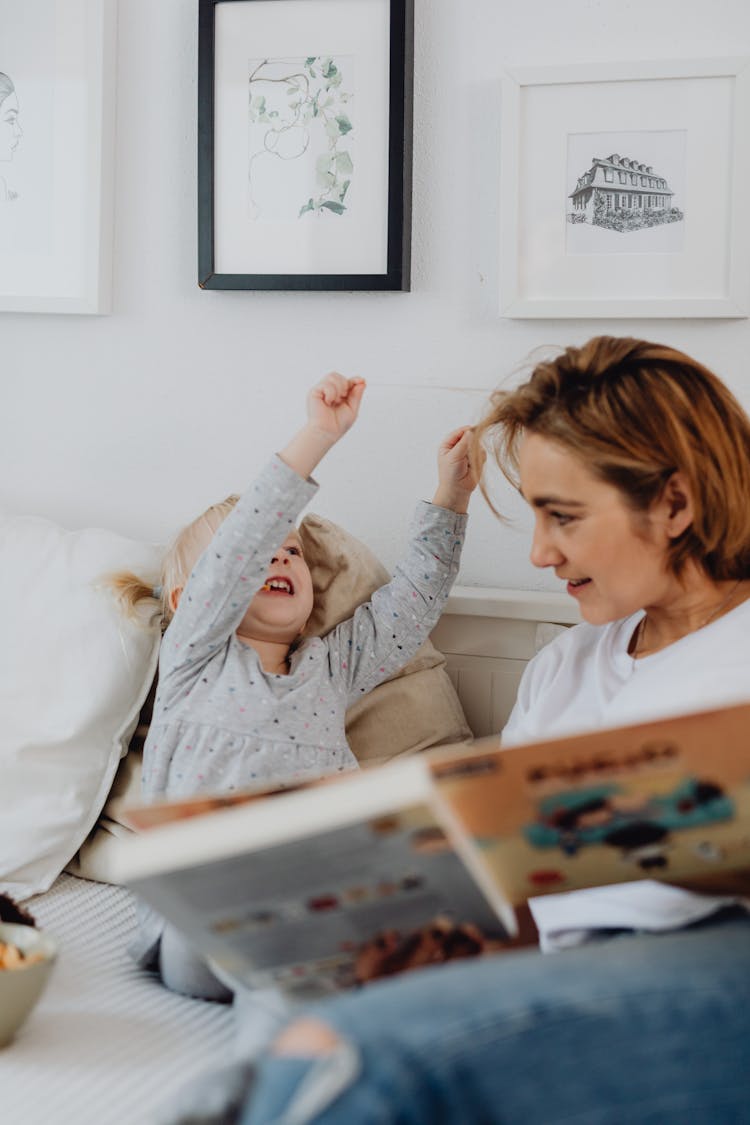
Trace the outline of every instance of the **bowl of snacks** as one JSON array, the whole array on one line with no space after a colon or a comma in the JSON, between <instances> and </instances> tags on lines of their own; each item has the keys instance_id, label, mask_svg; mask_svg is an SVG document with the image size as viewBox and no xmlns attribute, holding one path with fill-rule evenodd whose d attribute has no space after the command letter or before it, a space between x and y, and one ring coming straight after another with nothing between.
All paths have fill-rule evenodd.
<instances>
[{"instance_id":1,"label":"bowl of snacks","mask_svg":"<svg viewBox=\"0 0 750 1125\"><path fill-rule=\"evenodd\" d=\"M0 894L0 1049L8 1044L30 1014L46 986L57 955L57 943L50 935L36 928L30 915ZM11 917L14 921L2 921Z\"/></svg>"}]
</instances>

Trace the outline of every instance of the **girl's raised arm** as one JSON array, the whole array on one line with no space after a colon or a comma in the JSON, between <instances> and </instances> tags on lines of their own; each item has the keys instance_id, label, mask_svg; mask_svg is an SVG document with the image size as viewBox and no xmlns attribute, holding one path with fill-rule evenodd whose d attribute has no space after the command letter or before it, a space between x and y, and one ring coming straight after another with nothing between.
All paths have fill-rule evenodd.
<instances>
[{"instance_id":1,"label":"girl's raised arm","mask_svg":"<svg viewBox=\"0 0 750 1125\"><path fill-rule=\"evenodd\" d=\"M365 388L365 381L357 377L349 379L333 371L323 378L309 393L307 399L308 421L280 453L281 459L303 479L309 477L324 456L351 427L356 419Z\"/></svg>"}]
</instances>

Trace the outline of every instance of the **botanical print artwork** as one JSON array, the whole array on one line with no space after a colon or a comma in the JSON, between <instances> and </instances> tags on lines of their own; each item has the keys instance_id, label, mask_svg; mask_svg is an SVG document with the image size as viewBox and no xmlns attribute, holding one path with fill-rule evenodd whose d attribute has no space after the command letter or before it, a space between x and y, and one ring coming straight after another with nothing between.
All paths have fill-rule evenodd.
<instances>
[{"instance_id":1,"label":"botanical print artwork","mask_svg":"<svg viewBox=\"0 0 750 1125\"><path fill-rule=\"evenodd\" d=\"M355 171L352 111L354 61L353 57L310 56L306 57L251 60L249 70L248 128L249 136L248 171L248 207L250 219L257 222L309 222L314 217L327 216L326 222L344 218L351 205L350 190Z\"/></svg>"},{"instance_id":2,"label":"botanical print artwork","mask_svg":"<svg viewBox=\"0 0 750 1125\"><path fill-rule=\"evenodd\" d=\"M5 72L0 72L0 163L8 163L13 160L13 156L22 136L22 131L19 121L19 103L17 93L12 79ZM17 192L8 186L5 176L0 173L0 202L13 200L17 198Z\"/></svg>"},{"instance_id":3,"label":"botanical print artwork","mask_svg":"<svg viewBox=\"0 0 750 1125\"><path fill-rule=\"evenodd\" d=\"M683 246L685 222L684 199L685 191L686 141L684 132L643 131L630 133L574 134L568 136L566 215L568 252L578 253L613 252L679 252Z\"/></svg>"}]
</instances>

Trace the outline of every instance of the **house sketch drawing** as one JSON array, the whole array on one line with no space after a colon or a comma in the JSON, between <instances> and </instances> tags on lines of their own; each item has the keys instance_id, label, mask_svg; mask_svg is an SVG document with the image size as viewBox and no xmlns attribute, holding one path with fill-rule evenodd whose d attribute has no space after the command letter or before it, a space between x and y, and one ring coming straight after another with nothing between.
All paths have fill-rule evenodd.
<instances>
[{"instance_id":1,"label":"house sketch drawing","mask_svg":"<svg viewBox=\"0 0 750 1125\"><path fill-rule=\"evenodd\" d=\"M616 231L625 232L681 221L685 213L673 204L674 193L666 178L651 166L630 157L613 153L605 157L593 157L589 169L579 176L575 187L568 197L571 201L571 209L567 216L570 223L586 223Z\"/></svg>"}]
</instances>

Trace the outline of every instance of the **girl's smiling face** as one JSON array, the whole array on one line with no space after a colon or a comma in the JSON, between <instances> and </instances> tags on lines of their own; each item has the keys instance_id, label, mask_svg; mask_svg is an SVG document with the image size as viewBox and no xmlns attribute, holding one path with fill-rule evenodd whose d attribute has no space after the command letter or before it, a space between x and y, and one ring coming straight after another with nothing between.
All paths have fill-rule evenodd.
<instances>
[{"instance_id":1,"label":"girl's smiling face","mask_svg":"<svg viewBox=\"0 0 750 1125\"><path fill-rule=\"evenodd\" d=\"M567 581L567 592L578 600L583 618L594 625L621 619L643 608L663 602L675 591L676 578L667 568L668 547L671 540L666 497L657 501L648 512L635 512L619 489L600 480L567 447L533 433L525 435L519 453L520 491L535 512L535 525L530 560L537 567L553 567L558 578Z\"/></svg>"},{"instance_id":2,"label":"girl's smiling face","mask_svg":"<svg viewBox=\"0 0 750 1125\"><path fill-rule=\"evenodd\" d=\"M311 573L304 556L300 536L296 530L288 535L283 545L273 556L264 584L252 600L238 630L238 636L274 642L290 643L298 637L312 613L314 594Z\"/></svg>"},{"instance_id":3,"label":"girl's smiling face","mask_svg":"<svg viewBox=\"0 0 750 1125\"><path fill-rule=\"evenodd\" d=\"M10 161L22 135L22 131L18 119L19 107L16 93L10 93L0 105L0 161Z\"/></svg>"}]
</instances>

